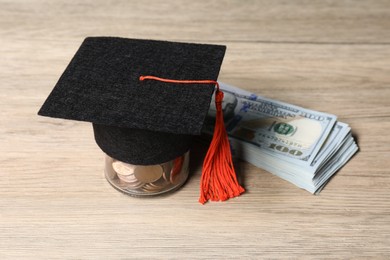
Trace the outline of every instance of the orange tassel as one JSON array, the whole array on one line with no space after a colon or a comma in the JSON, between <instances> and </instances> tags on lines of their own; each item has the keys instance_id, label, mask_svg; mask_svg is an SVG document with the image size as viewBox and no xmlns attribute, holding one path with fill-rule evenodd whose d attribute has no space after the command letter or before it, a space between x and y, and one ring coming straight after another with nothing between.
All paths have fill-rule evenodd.
<instances>
[{"instance_id":1,"label":"orange tassel","mask_svg":"<svg viewBox=\"0 0 390 260\"><path fill-rule=\"evenodd\" d=\"M235 170L233 164L230 146L227 133L224 124L223 113L222 108L223 92L219 90L219 85L217 85L217 89L215 95L216 111L216 119L213 137L204 161L201 179L201 185L199 202L203 204L209 200L216 201L224 201L230 198L238 196L245 191L239 184L237 180Z\"/></svg>"},{"instance_id":2,"label":"orange tassel","mask_svg":"<svg viewBox=\"0 0 390 260\"><path fill-rule=\"evenodd\" d=\"M215 95L215 100L217 112L213 137L211 142L203 164L203 169L201 178L200 195L199 202L203 204L209 200L216 201L224 201L230 198L238 196L245 191L244 188L239 185L234 168L232 158L228 136L224 125L223 112L222 110L223 92L219 90L219 85L217 81L209 80L177 80L161 78L153 76L140 76L140 81L147 79L160 81L169 83L194 84L215 84L217 88Z\"/></svg>"}]
</instances>

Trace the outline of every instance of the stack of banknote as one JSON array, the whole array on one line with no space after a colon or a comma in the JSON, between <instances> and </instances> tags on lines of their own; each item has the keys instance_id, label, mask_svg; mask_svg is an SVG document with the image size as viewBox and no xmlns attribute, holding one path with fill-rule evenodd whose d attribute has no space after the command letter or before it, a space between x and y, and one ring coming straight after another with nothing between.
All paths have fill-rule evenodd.
<instances>
[{"instance_id":1,"label":"stack of banknote","mask_svg":"<svg viewBox=\"0 0 390 260\"><path fill-rule=\"evenodd\" d=\"M314 194L320 192L329 180L357 151L358 147L351 134L351 128L345 123L339 122L335 115L315 111L259 96L236 87L220 83L221 89L224 93L223 108L225 124L228 133L233 155L282 178ZM203 133L209 134L213 132L214 118L216 113L214 100L212 100Z\"/></svg>"}]
</instances>

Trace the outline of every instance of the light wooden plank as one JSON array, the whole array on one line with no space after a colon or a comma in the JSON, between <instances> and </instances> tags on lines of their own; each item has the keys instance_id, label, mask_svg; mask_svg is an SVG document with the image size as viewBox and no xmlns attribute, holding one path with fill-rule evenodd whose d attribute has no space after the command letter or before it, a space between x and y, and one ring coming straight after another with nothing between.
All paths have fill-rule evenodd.
<instances>
[{"instance_id":1,"label":"light wooden plank","mask_svg":"<svg viewBox=\"0 0 390 260\"><path fill-rule=\"evenodd\" d=\"M36 0L20 1L0 0L0 19L0 252L0 259L177 259L352 258L370 258L387 259L390 255L390 140L387 135L390 124L390 66L389 1L383 1L99 1L68 2ZM94 142L91 126L85 123L39 117L35 114L86 35L110 35L227 44L228 48L219 79L271 98L338 115L341 120L351 125L361 151L338 172L319 196L314 196L275 176L242 161L236 161L237 173L248 191L241 196L223 203L198 204L201 163L206 147L199 143L194 145L191 164L191 176L184 187L171 195L150 199L135 199L117 192L105 180L103 174L103 155Z\"/></svg>"},{"instance_id":2,"label":"light wooden plank","mask_svg":"<svg viewBox=\"0 0 390 260\"><path fill-rule=\"evenodd\" d=\"M337 0L311 1L300 0L296 1L239 1L233 0L193 1L189 0L172 2L155 0L141 1L118 1L91 0L80 2L38 0L34 1L17 1L1 0L0 16L1 38L7 37L37 39L57 39L60 43L65 34L67 41L89 35L121 35L127 37L169 39L176 39L192 41L224 41L306 42L371 43L390 43L390 2L386 0L366 1L341 1Z\"/></svg>"}]
</instances>

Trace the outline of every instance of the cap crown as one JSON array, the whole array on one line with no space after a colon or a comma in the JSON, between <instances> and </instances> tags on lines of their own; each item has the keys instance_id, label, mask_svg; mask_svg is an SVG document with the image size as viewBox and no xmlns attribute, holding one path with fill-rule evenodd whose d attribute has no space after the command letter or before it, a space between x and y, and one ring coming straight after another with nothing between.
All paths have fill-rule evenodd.
<instances>
[{"instance_id":1,"label":"cap crown","mask_svg":"<svg viewBox=\"0 0 390 260\"><path fill-rule=\"evenodd\" d=\"M165 78L199 80L204 79L217 80L226 47L217 45L184 43L161 41L130 39L110 37L90 37L86 38L38 113L39 115L92 122L96 124L126 128L142 129L159 132L196 135L200 134L203 123L208 110L214 88L213 84L174 84L155 81L140 81L139 76L144 75L153 75Z\"/></svg>"}]
</instances>

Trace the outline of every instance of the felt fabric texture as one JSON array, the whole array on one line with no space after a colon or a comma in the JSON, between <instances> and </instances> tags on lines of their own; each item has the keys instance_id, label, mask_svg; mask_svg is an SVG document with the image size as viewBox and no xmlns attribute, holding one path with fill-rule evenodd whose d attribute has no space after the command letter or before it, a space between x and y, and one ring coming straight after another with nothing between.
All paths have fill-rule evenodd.
<instances>
[{"instance_id":1,"label":"felt fabric texture","mask_svg":"<svg viewBox=\"0 0 390 260\"><path fill-rule=\"evenodd\" d=\"M211 99L214 86L201 84L171 84L155 81L139 81L140 75L152 75L165 78L176 79L205 79L216 80L218 75L226 47L216 45L183 43L160 41L128 39L111 37L88 37L84 41L39 112L40 115L92 122L97 124L182 134L200 134L201 130Z\"/></svg>"},{"instance_id":2,"label":"felt fabric texture","mask_svg":"<svg viewBox=\"0 0 390 260\"><path fill-rule=\"evenodd\" d=\"M123 128L93 124L93 128L96 142L102 150L112 158L135 165L151 165L164 163L174 159L184 154L189 150L192 138L192 135L184 135L150 131L146 130Z\"/></svg>"},{"instance_id":3,"label":"felt fabric texture","mask_svg":"<svg viewBox=\"0 0 390 260\"><path fill-rule=\"evenodd\" d=\"M60 118L92 122L96 141L100 148L106 153L116 159L130 163L146 165L162 163L171 160L187 151L189 147L191 135L200 135L215 86L211 84L175 84L149 80L140 82L139 77L149 75L178 80L217 80L226 47L218 45L185 43L149 40L129 39L114 37L88 37L84 41L39 111L38 115Z\"/></svg>"}]
</instances>

